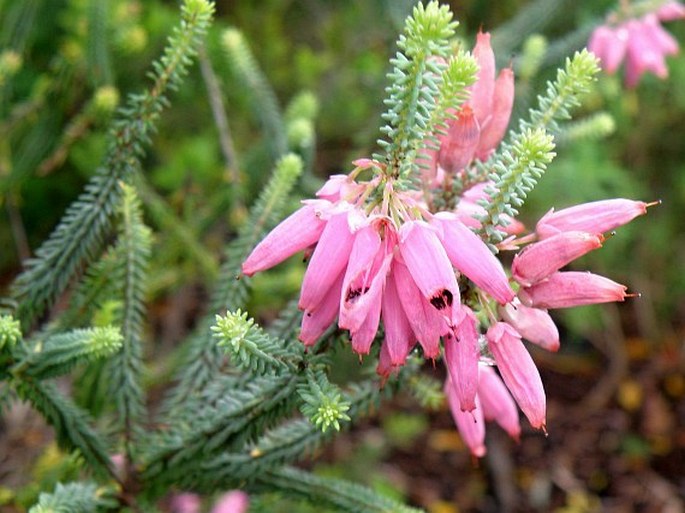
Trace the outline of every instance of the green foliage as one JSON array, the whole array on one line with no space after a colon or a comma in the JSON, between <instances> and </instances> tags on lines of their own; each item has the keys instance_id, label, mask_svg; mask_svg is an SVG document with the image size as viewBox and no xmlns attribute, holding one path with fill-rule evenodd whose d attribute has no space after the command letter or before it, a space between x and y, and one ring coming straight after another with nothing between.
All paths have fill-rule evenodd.
<instances>
[{"instance_id":1,"label":"green foliage","mask_svg":"<svg viewBox=\"0 0 685 513\"><path fill-rule=\"evenodd\" d=\"M32 341L33 348L29 350L25 356L18 361L12 371L15 376L23 374L36 379L46 379L61 375L70 371L75 365L109 357L119 352L124 344L124 338L118 328L110 327L99 327L97 328L79 329L50 336L43 341Z\"/></svg>"},{"instance_id":2,"label":"green foliage","mask_svg":"<svg viewBox=\"0 0 685 513\"><path fill-rule=\"evenodd\" d=\"M248 319L246 314L239 310L235 313L229 312L224 316L216 315L216 324L211 328L221 347L225 347L233 362L245 370L255 374L275 373L294 369L296 360L302 352L301 346L291 346L265 333L260 327L255 325L253 319Z\"/></svg>"},{"instance_id":3,"label":"green foliage","mask_svg":"<svg viewBox=\"0 0 685 513\"><path fill-rule=\"evenodd\" d=\"M113 500L111 491L100 489L94 482L78 482L80 483L58 484L52 493L41 493L38 503L29 509L29 513L91 513L95 511L100 511L113 510L117 504L115 500Z\"/></svg>"},{"instance_id":4,"label":"green foliage","mask_svg":"<svg viewBox=\"0 0 685 513\"><path fill-rule=\"evenodd\" d=\"M441 6L434 0L425 6L419 3L407 19L403 33L396 44L400 50L392 60L393 70L388 76L390 84L386 89L388 110L382 118L389 123L380 130L390 139L377 142L386 153L385 160L389 166L386 175L410 179L418 169L415 159L425 138L439 129L446 118L445 108L456 107L466 98L465 88L474 81L477 68L474 60L462 52L449 60L446 66L439 59L448 59L451 49L450 40L458 23L452 21L452 14L447 6Z\"/></svg>"},{"instance_id":5,"label":"green foliage","mask_svg":"<svg viewBox=\"0 0 685 513\"><path fill-rule=\"evenodd\" d=\"M0 315L0 350L6 348L11 349L22 337L20 322L16 320L10 315Z\"/></svg>"},{"instance_id":6,"label":"green foliage","mask_svg":"<svg viewBox=\"0 0 685 513\"><path fill-rule=\"evenodd\" d=\"M95 258L111 228L112 219L121 195L120 180L124 180L139 170L139 160L143 155L143 144L149 142L149 136L164 107L168 102L165 95L169 89L177 89L187 69L213 14L213 5L205 0L188 0L183 4L181 26L177 28L160 60L153 63L152 88L144 93L130 96L127 105L121 109L110 135L110 144L102 166L91 180L85 191L67 210L60 223L49 238L36 252L36 256L25 263L26 269L17 279L14 286L14 296L19 302L18 317L27 324L53 303L56 297L63 291L82 263L91 261Z\"/></svg>"},{"instance_id":7,"label":"green foliage","mask_svg":"<svg viewBox=\"0 0 685 513\"><path fill-rule=\"evenodd\" d=\"M300 409L307 418L324 432L332 425L338 432L340 429L340 422L352 420L346 413L350 408L349 402L342 398L342 393L338 387L329 382L325 373L308 371L306 383L301 384L298 388L298 393L303 402Z\"/></svg>"}]
</instances>

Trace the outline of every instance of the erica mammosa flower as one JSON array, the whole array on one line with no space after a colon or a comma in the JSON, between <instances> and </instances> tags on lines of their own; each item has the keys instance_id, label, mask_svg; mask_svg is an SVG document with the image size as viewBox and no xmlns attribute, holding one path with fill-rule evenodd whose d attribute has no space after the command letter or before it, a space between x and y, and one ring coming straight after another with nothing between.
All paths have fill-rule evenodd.
<instances>
[{"instance_id":1,"label":"erica mammosa flower","mask_svg":"<svg viewBox=\"0 0 685 513\"><path fill-rule=\"evenodd\" d=\"M598 56L605 70L611 74L616 72L622 61L626 60L626 84L630 87L635 87L644 72L650 72L663 79L668 76L668 69L666 65L665 57L675 55L679 52L679 46L676 40L661 26L661 22L685 18L685 6L676 0L665 3L659 8L640 17L636 17L629 12L619 12L609 16L609 22L596 28L593 32L588 43L588 49ZM624 20L620 22L614 21L620 17Z\"/></svg>"},{"instance_id":2,"label":"erica mammosa flower","mask_svg":"<svg viewBox=\"0 0 685 513\"><path fill-rule=\"evenodd\" d=\"M518 250L506 270L483 230L486 209L497 187L492 174L480 172L474 161L488 159L503 137L512 110L514 79L511 69L502 70L496 78L494 57L488 33L479 33L473 54L480 67L468 99L458 109L451 106L444 124L427 125L412 144L384 160L358 159L349 175L332 175L315 195L268 234L245 260L241 270L247 275L266 270L302 250L309 255L298 304L303 313L299 339L307 346L315 346L332 324L348 332L352 350L359 355L378 354L377 373L384 379L402 367L412 352L434 361L443 358L447 376L444 389L454 420L472 454L478 457L485 455L485 421L493 420L517 440L521 430L517 410L518 405L534 429L546 430L546 399L540 375L523 340L553 352L560 348L559 332L548 310L625 299L627 287L592 273L564 270L568 264L603 245L606 234L646 212L648 203L626 199L603 200L549 212L538 222L533 233L525 234L525 226L509 215L497 214L491 222L509 237L499 245L499 250ZM431 74L446 64L444 56L431 61ZM414 160L403 167L398 156Z\"/></svg>"}]
</instances>

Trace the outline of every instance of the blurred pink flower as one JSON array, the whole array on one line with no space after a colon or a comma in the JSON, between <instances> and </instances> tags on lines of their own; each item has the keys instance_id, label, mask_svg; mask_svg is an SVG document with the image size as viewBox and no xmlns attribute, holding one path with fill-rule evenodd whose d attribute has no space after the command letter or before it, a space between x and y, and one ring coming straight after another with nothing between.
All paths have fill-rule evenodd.
<instances>
[{"instance_id":1,"label":"blurred pink flower","mask_svg":"<svg viewBox=\"0 0 685 513\"><path fill-rule=\"evenodd\" d=\"M235 490L224 494L218 498L211 511L211 513L247 513L249 505L249 498L247 494L239 490Z\"/></svg>"}]
</instances>

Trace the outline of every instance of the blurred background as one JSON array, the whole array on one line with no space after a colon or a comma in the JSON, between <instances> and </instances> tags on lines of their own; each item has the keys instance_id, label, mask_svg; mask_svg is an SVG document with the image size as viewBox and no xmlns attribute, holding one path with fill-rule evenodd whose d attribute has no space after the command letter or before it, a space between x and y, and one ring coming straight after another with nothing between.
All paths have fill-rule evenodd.
<instances>
[{"instance_id":1,"label":"blurred background","mask_svg":"<svg viewBox=\"0 0 685 513\"><path fill-rule=\"evenodd\" d=\"M562 349L556 354L534 351L548 394L548 437L526 428L518 445L495 427L488 428L488 457L476 463L464 447L444 405L427 410L411 395L401 395L370 420L355 426L304 465L327 475L343 476L367 484L434 513L546 511L565 512L682 512L685 486L685 142L685 57L668 58L669 79L644 76L637 88L626 90L621 76L601 76L577 115L582 119L603 112L603 128L560 140L556 159L524 208L521 218L530 228L545 211L595 199L622 197L663 202L610 238L602 250L577 261L577 267L610 276L641 296L622 303L553 312L562 333ZM301 153L309 168L292 203L311 195L324 177L351 170L351 161L376 152L389 57L394 54L396 37L413 2L402 0L335 1L331 0L217 0L217 18L203 53L162 119L143 164L148 183L141 191L147 221L155 233L151 278L148 357L153 364L147 384L154 402L175 363L176 350L205 307L208 289L217 274L223 246L240 224L279 154L287 147ZM0 0L0 294L4 297L21 264L44 240L98 166L105 150L108 126L121 99L148 86L146 72L178 18L177 2L158 0ZM516 116L523 115L566 56L583 46L592 30L616 4L607 1L571 0L449 1L460 24L461 43L472 48L478 28L491 32L499 66L514 65L517 76ZM74 460L56 450L49 429L24 405L13 405L0 420L0 511L20 511L35 501L37 490L77 472ZM292 262L255 278L250 313L266 323L298 292L303 266ZM374 367L368 360L361 368L356 358L342 350L336 357L341 380ZM314 512L322 509L273 499L273 511ZM685 21L666 25L682 45L685 41ZM442 379L441 370L430 368L425 373Z\"/></svg>"}]
</instances>

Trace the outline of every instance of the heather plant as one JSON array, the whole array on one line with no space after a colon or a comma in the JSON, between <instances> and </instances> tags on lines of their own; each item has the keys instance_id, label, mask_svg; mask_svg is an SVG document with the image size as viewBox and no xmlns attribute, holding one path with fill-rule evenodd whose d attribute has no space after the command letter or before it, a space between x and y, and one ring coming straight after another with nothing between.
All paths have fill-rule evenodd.
<instances>
[{"instance_id":1,"label":"heather plant","mask_svg":"<svg viewBox=\"0 0 685 513\"><path fill-rule=\"evenodd\" d=\"M56 79L10 110L0 129L22 143L8 175L0 184L10 212L28 174L52 174L93 128L102 126L101 162L47 239L27 258L2 303L0 322L0 392L3 406L17 399L30 404L51 426L60 449L71 455L63 479L40 492L29 511L200 511L203 496L208 512L268 511L273 497L303 499L317 506L352 512L420 511L362 484L316 474L297 466L343 429L378 411L379 406L400 392L411 391L425 408L446 401L462 439L475 459L486 456L485 425L493 420L515 440L521 435L519 409L539 436L547 436L545 387L527 342L554 353L565 343L549 310L628 300L640 292L603 275L564 268L575 260L610 244L612 235L647 212L653 198L606 198L574 205L554 203L530 230L519 218L525 202L566 145L604 137L613 129L607 112L570 120L593 91L601 61L576 43L589 34L587 26L549 46L542 37L530 37L514 64L495 52L520 43L521 27L544 23L545 2L535 2L499 32L478 31L473 45L448 7L436 1L416 4L405 19L390 63L378 147L342 166L347 172L320 180L315 171L317 97L300 91L283 111L244 34L234 27L211 32L215 8L210 0L183 0L177 24L160 57L152 62L147 89L119 102L109 44L134 53L144 35L127 14L111 41L97 31L107 24L107 2L69 2L69 9L89 19L87 36L74 27L63 48L83 48L93 93L59 138L33 154L27 150L43 133L28 124L26 110L36 115L73 89ZM201 161L204 150L220 155L223 177L219 186L206 176L206 190L221 189L198 202L187 223L158 189L182 187L182 179L146 173L159 126L188 89L188 72L196 60L218 137L209 149L199 140L175 151ZM177 273L198 273L211 285L210 297L192 331L162 371L149 356L151 291L162 289L167 266ZM221 89L227 85L241 91L263 137L240 165ZM283 306L271 322L261 322L266 300L254 283L268 286L269 271L300 252L306 264L291 264L300 295ZM216 212L222 212L222 236L231 232L221 263L195 236ZM0 89L16 78L25 34L17 29L0 59ZM374 370L343 381L332 372L348 347ZM649 63L628 44L629 86L648 68L664 78L662 54ZM571 50L537 96L527 92L547 59ZM620 61L596 34L592 44L610 72ZM15 5L3 21L35 15L36 1ZM654 16L680 17L680 4L666 2ZM56 74L75 62L67 52L55 59ZM445 368L443 382L424 372L427 366ZM663 33L644 30L638 36L666 41ZM183 155L169 169L184 166Z\"/></svg>"}]
</instances>

